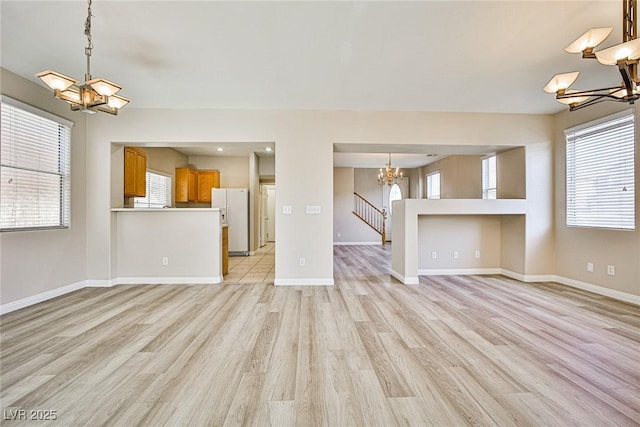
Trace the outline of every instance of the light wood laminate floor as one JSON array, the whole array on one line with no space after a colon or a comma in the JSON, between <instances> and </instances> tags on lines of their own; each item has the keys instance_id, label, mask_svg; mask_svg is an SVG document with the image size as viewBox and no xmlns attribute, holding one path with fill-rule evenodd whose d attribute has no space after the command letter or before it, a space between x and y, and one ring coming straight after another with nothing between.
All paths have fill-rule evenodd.
<instances>
[{"instance_id":1,"label":"light wood laminate floor","mask_svg":"<svg viewBox=\"0 0 640 427\"><path fill-rule=\"evenodd\" d=\"M2 420L4 425L156 426L160 425L389 426L401 425L434 426L640 426L640 308L555 284L526 284L499 276L448 276L421 278L419 285L403 285L389 277L389 246L339 246L335 248L335 287L275 287L270 284L154 285L85 289L1 317L1 403L4 419L20 410L56 411L56 422Z\"/></svg>"}]
</instances>

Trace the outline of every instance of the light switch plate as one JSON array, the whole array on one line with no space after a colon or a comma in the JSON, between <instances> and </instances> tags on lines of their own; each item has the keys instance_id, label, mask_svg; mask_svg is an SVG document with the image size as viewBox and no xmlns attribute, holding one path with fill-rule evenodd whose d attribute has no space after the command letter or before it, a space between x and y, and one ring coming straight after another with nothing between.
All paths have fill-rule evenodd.
<instances>
[{"instance_id":1,"label":"light switch plate","mask_svg":"<svg viewBox=\"0 0 640 427\"><path fill-rule=\"evenodd\" d=\"M306 208L306 213L309 214L320 214L321 212L321 207L318 205L307 205Z\"/></svg>"}]
</instances>

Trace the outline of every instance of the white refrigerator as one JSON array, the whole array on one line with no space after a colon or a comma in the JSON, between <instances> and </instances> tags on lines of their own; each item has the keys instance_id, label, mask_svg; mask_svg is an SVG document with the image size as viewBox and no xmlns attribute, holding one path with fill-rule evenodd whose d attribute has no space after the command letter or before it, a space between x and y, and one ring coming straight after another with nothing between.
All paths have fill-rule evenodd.
<instances>
[{"instance_id":1,"label":"white refrigerator","mask_svg":"<svg viewBox=\"0 0 640 427\"><path fill-rule=\"evenodd\" d=\"M245 188L212 188L212 208L221 208L221 214L222 222L228 224L229 250L230 255L249 255L249 191Z\"/></svg>"}]
</instances>

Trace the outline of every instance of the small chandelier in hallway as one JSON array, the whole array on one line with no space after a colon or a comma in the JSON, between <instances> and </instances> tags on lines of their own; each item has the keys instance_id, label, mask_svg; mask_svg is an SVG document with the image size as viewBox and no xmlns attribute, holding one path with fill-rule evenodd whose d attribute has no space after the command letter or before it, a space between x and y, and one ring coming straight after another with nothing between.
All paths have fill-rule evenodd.
<instances>
[{"instance_id":1,"label":"small chandelier in hallway","mask_svg":"<svg viewBox=\"0 0 640 427\"><path fill-rule=\"evenodd\" d=\"M378 184L382 186L386 184L387 185L391 186L398 183L403 177L403 173L399 169L397 166L394 171L391 162L391 156L389 152L389 162L386 166L386 169L380 168L378 176L377 175Z\"/></svg>"}]
</instances>

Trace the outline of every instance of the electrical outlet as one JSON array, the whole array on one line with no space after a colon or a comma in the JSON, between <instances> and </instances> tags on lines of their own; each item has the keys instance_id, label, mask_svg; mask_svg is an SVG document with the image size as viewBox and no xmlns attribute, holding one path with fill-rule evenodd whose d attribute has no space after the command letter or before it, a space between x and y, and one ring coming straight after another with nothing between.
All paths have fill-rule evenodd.
<instances>
[{"instance_id":1,"label":"electrical outlet","mask_svg":"<svg viewBox=\"0 0 640 427\"><path fill-rule=\"evenodd\" d=\"M476 259L479 259L480 257L480 251L478 250L476 250L474 255Z\"/></svg>"},{"instance_id":2,"label":"electrical outlet","mask_svg":"<svg viewBox=\"0 0 640 427\"><path fill-rule=\"evenodd\" d=\"M164 266L168 266L169 264L169 258L167 257L163 257L162 260L162 265Z\"/></svg>"},{"instance_id":3,"label":"electrical outlet","mask_svg":"<svg viewBox=\"0 0 640 427\"><path fill-rule=\"evenodd\" d=\"M286 206L283 206L283 214L291 214L292 212L292 206L288 205L284 205Z\"/></svg>"},{"instance_id":4,"label":"electrical outlet","mask_svg":"<svg viewBox=\"0 0 640 427\"><path fill-rule=\"evenodd\" d=\"M587 262L587 266L586 267L588 272L594 272L594 264L591 262Z\"/></svg>"},{"instance_id":5,"label":"electrical outlet","mask_svg":"<svg viewBox=\"0 0 640 427\"><path fill-rule=\"evenodd\" d=\"M306 261L304 257L300 257L299 260L299 265L301 266L305 266Z\"/></svg>"},{"instance_id":6,"label":"electrical outlet","mask_svg":"<svg viewBox=\"0 0 640 427\"><path fill-rule=\"evenodd\" d=\"M615 266L613 265L607 265L607 274L610 276L615 276Z\"/></svg>"},{"instance_id":7,"label":"electrical outlet","mask_svg":"<svg viewBox=\"0 0 640 427\"><path fill-rule=\"evenodd\" d=\"M431 253L431 257L433 260L437 259L437 253L436 251L432 251Z\"/></svg>"},{"instance_id":8,"label":"electrical outlet","mask_svg":"<svg viewBox=\"0 0 640 427\"><path fill-rule=\"evenodd\" d=\"M341 233L339 231L337 234L337 237L341 237Z\"/></svg>"},{"instance_id":9,"label":"electrical outlet","mask_svg":"<svg viewBox=\"0 0 640 427\"><path fill-rule=\"evenodd\" d=\"M459 253L458 251L454 251L453 254L453 259L458 259L459 257Z\"/></svg>"}]
</instances>

